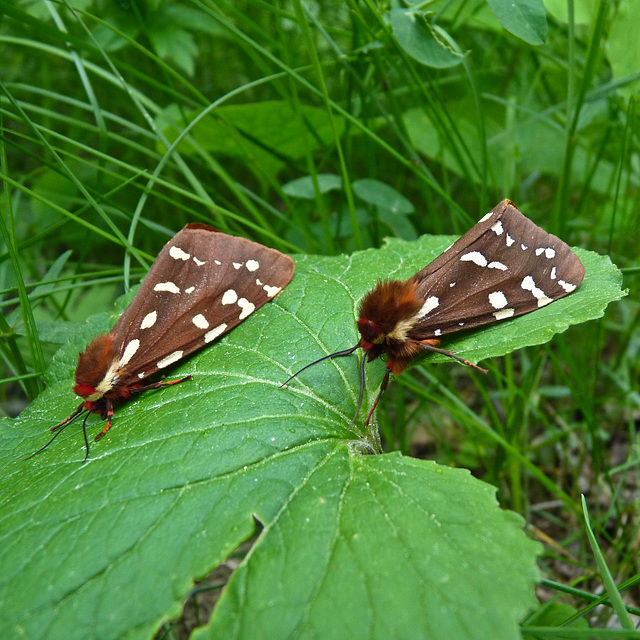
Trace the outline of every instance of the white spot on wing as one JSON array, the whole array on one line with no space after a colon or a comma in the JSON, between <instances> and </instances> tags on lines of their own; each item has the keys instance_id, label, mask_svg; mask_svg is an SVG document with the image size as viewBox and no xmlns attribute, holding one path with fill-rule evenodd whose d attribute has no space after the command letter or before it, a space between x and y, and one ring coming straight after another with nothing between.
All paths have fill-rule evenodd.
<instances>
[{"instance_id":1,"label":"white spot on wing","mask_svg":"<svg viewBox=\"0 0 640 640\"><path fill-rule=\"evenodd\" d=\"M215 264L219 266L220 264L221 266L221 262L219 260L215 259L214 262Z\"/></svg>"},{"instance_id":2,"label":"white spot on wing","mask_svg":"<svg viewBox=\"0 0 640 640\"><path fill-rule=\"evenodd\" d=\"M127 345L118 363L118 368L124 367L131 359L135 354L139 348L140 344L140 340L136 339L132 339Z\"/></svg>"},{"instance_id":3,"label":"white spot on wing","mask_svg":"<svg viewBox=\"0 0 640 640\"><path fill-rule=\"evenodd\" d=\"M154 291L161 292L165 291L166 292L175 293L180 293L180 289L173 282L167 281L169 282L163 282L157 283L154 287Z\"/></svg>"},{"instance_id":4,"label":"white spot on wing","mask_svg":"<svg viewBox=\"0 0 640 640\"><path fill-rule=\"evenodd\" d=\"M259 278L257 278L256 281L256 285L260 286L264 285L263 284Z\"/></svg>"},{"instance_id":5,"label":"white spot on wing","mask_svg":"<svg viewBox=\"0 0 640 640\"><path fill-rule=\"evenodd\" d=\"M143 320L140 326L140 329L146 329L152 327L155 323L157 319L157 312L154 310L146 315Z\"/></svg>"},{"instance_id":6,"label":"white spot on wing","mask_svg":"<svg viewBox=\"0 0 640 640\"><path fill-rule=\"evenodd\" d=\"M490 211L482 217L478 222L479 223L481 223L487 220L493 215L493 211Z\"/></svg>"},{"instance_id":7,"label":"white spot on wing","mask_svg":"<svg viewBox=\"0 0 640 640\"><path fill-rule=\"evenodd\" d=\"M244 263L232 262L233 266L236 270L240 268L243 264Z\"/></svg>"},{"instance_id":8,"label":"white spot on wing","mask_svg":"<svg viewBox=\"0 0 640 640\"><path fill-rule=\"evenodd\" d=\"M537 300L537 306L541 307L546 305L553 301L552 299L547 296L540 288L536 286L535 282L531 276L526 276L523 280L521 284L522 289L530 291Z\"/></svg>"},{"instance_id":9,"label":"white spot on wing","mask_svg":"<svg viewBox=\"0 0 640 640\"><path fill-rule=\"evenodd\" d=\"M501 221L497 221L491 228L492 232L493 230L499 237L504 231L504 229Z\"/></svg>"},{"instance_id":10,"label":"white spot on wing","mask_svg":"<svg viewBox=\"0 0 640 640\"><path fill-rule=\"evenodd\" d=\"M186 253L180 248L176 246L172 246L169 250L169 253L172 258L176 260L181 260L185 261L190 258L190 254Z\"/></svg>"},{"instance_id":11,"label":"white spot on wing","mask_svg":"<svg viewBox=\"0 0 640 640\"><path fill-rule=\"evenodd\" d=\"M508 301L506 297L502 291L496 291L491 293L488 297L489 301L493 308L498 309L502 309L508 305Z\"/></svg>"},{"instance_id":12,"label":"white spot on wing","mask_svg":"<svg viewBox=\"0 0 640 640\"><path fill-rule=\"evenodd\" d=\"M271 298L281 291L280 287L265 285L264 284L263 289L267 294L267 296Z\"/></svg>"},{"instance_id":13,"label":"white spot on wing","mask_svg":"<svg viewBox=\"0 0 640 640\"><path fill-rule=\"evenodd\" d=\"M198 314L192 318L192 323L197 327L200 329L207 329L209 326L209 324L205 317L201 314Z\"/></svg>"},{"instance_id":14,"label":"white spot on wing","mask_svg":"<svg viewBox=\"0 0 640 640\"><path fill-rule=\"evenodd\" d=\"M184 352L181 349L170 354L164 358L158 361L156 366L160 369L160 368L164 368L174 363L182 358Z\"/></svg>"},{"instance_id":15,"label":"white spot on wing","mask_svg":"<svg viewBox=\"0 0 640 640\"><path fill-rule=\"evenodd\" d=\"M567 282L563 280L559 280L558 283L565 291L569 293L573 291L577 288L577 285L572 284Z\"/></svg>"},{"instance_id":16,"label":"white spot on wing","mask_svg":"<svg viewBox=\"0 0 640 640\"><path fill-rule=\"evenodd\" d=\"M204 339L205 343L208 343L214 340L222 334L224 333L227 327L227 324L223 323L212 329L205 334Z\"/></svg>"},{"instance_id":17,"label":"white spot on wing","mask_svg":"<svg viewBox=\"0 0 640 640\"><path fill-rule=\"evenodd\" d=\"M185 288L185 293L191 293L195 290L195 286L191 286L186 289Z\"/></svg>"},{"instance_id":18,"label":"white spot on wing","mask_svg":"<svg viewBox=\"0 0 640 640\"><path fill-rule=\"evenodd\" d=\"M556 267L554 266L550 274L550 278L555 280L557 276L556 273Z\"/></svg>"},{"instance_id":19,"label":"white spot on wing","mask_svg":"<svg viewBox=\"0 0 640 640\"><path fill-rule=\"evenodd\" d=\"M504 309L494 312L493 314L496 319L496 320L500 320L512 317L513 316L515 312L513 308L506 308L508 309Z\"/></svg>"},{"instance_id":20,"label":"white spot on wing","mask_svg":"<svg viewBox=\"0 0 640 640\"><path fill-rule=\"evenodd\" d=\"M528 246L524 244L521 244L521 248L523 251L528 249Z\"/></svg>"},{"instance_id":21,"label":"white spot on wing","mask_svg":"<svg viewBox=\"0 0 640 640\"><path fill-rule=\"evenodd\" d=\"M556 253L554 249L550 247L540 247L535 250L535 252L536 256L540 256L544 253L545 257L548 259L555 257Z\"/></svg>"},{"instance_id":22,"label":"white spot on wing","mask_svg":"<svg viewBox=\"0 0 640 640\"><path fill-rule=\"evenodd\" d=\"M449 284L450 287L454 287L456 284L456 282L453 282Z\"/></svg>"},{"instance_id":23,"label":"white spot on wing","mask_svg":"<svg viewBox=\"0 0 640 640\"><path fill-rule=\"evenodd\" d=\"M434 335L436 336L440 336L442 333L441 329L437 329L434 331Z\"/></svg>"},{"instance_id":24,"label":"white spot on wing","mask_svg":"<svg viewBox=\"0 0 640 640\"><path fill-rule=\"evenodd\" d=\"M425 316L439 306L439 298L435 296L429 296L416 315L416 319L419 319Z\"/></svg>"},{"instance_id":25,"label":"white spot on wing","mask_svg":"<svg viewBox=\"0 0 640 640\"><path fill-rule=\"evenodd\" d=\"M508 247L512 246L514 243L515 241L507 232L506 237L506 243Z\"/></svg>"},{"instance_id":26,"label":"white spot on wing","mask_svg":"<svg viewBox=\"0 0 640 640\"><path fill-rule=\"evenodd\" d=\"M207 263L205 262L207 261L201 261L197 258L194 255L193 259L197 266L201 266Z\"/></svg>"},{"instance_id":27,"label":"white spot on wing","mask_svg":"<svg viewBox=\"0 0 640 640\"><path fill-rule=\"evenodd\" d=\"M470 261L481 267L487 267L487 260L479 251L473 251L468 253L461 256L459 261Z\"/></svg>"},{"instance_id":28,"label":"white spot on wing","mask_svg":"<svg viewBox=\"0 0 640 640\"><path fill-rule=\"evenodd\" d=\"M240 298L237 303L238 303L242 310L238 319L242 320L251 314L255 309L255 305L251 302L244 298Z\"/></svg>"},{"instance_id":29,"label":"white spot on wing","mask_svg":"<svg viewBox=\"0 0 640 640\"><path fill-rule=\"evenodd\" d=\"M236 302L238 299L237 293L232 289L228 289L222 296L221 304L224 305L237 303Z\"/></svg>"},{"instance_id":30,"label":"white spot on wing","mask_svg":"<svg viewBox=\"0 0 640 640\"><path fill-rule=\"evenodd\" d=\"M145 373L143 372L139 373L138 374L138 378L141 379L145 377Z\"/></svg>"},{"instance_id":31,"label":"white spot on wing","mask_svg":"<svg viewBox=\"0 0 640 640\"><path fill-rule=\"evenodd\" d=\"M500 262L495 261L488 264L488 268L491 269L498 269L503 271L507 271L508 270L507 266Z\"/></svg>"},{"instance_id":32,"label":"white spot on wing","mask_svg":"<svg viewBox=\"0 0 640 640\"><path fill-rule=\"evenodd\" d=\"M245 265L246 268L251 272L256 271L259 267L259 262L255 260L248 260Z\"/></svg>"},{"instance_id":33,"label":"white spot on wing","mask_svg":"<svg viewBox=\"0 0 640 640\"><path fill-rule=\"evenodd\" d=\"M175 351L167 356L161 360L156 365L157 369L162 369L176 362L182 358L183 351Z\"/></svg>"}]
</instances>

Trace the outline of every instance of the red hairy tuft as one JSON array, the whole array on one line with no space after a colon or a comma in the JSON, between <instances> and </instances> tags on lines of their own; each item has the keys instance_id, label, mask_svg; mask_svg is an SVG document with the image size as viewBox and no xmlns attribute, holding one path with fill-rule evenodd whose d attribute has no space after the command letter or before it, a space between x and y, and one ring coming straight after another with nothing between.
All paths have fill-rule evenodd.
<instances>
[{"instance_id":1,"label":"red hairy tuft","mask_svg":"<svg viewBox=\"0 0 640 640\"><path fill-rule=\"evenodd\" d=\"M415 316L422 306L422 302L417 295L417 283L411 279L406 281L395 280L389 281L379 281L374 289L367 293L363 299L359 311L358 327L364 339L369 342L374 342L381 337L391 333L400 321L407 320Z\"/></svg>"},{"instance_id":2,"label":"red hairy tuft","mask_svg":"<svg viewBox=\"0 0 640 640\"><path fill-rule=\"evenodd\" d=\"M82 390L89 388L95 388L104 378L110 366L117 356L113 345L114 339L112 335L108 334L103 334L96 337L86 348L80 355L75 375L76 386ZM90 394L77 393L83 397Z\"/></svg>"}]
</instances>

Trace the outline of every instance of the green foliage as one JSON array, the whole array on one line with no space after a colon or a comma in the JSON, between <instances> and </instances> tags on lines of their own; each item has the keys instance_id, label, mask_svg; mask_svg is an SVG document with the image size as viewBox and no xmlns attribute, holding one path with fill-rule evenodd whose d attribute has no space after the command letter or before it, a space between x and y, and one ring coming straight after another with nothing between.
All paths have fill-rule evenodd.
<instances>
[{"instance_id":1,"label":"green foliage","mask_svg":"<svg viewBox=\"0 0 640 640\"><path fill-rule=\"evenodd\" d=\"M316 637L518 637L518 623L535 638L629 623L622 607L633 608L637 500L638 252L637 2L596 0L438 0L397 4L133 0L129 2L0 0L3 73L0 82L0 354L2 358L0 457L4 463L0 488L0 623L3 637L150 638L155 632L181 638L200 623L202 637ZM394 381L377 411L379 431L348 430L359 386L358 356L325 362L280 389L288 374L319 356L356 343L355 314L360 296L380 277L410 275L504 197L511 197L533 221L578 247L588 275L578 292L533 314L448 340L447 346L491 369L487 377L429 355ZM42 455L24 462L79 401L70 391L77 354L95 334L111 326L163 243L188 221L203 221L297 255L298 270L289 288L219 343L181 364L170 375L192 373L195 380L119 405L112 432L93 448L85 466L80 428L72 425ZM239 549L240 563L214 613L190 587ZM531 611L537 546L524 535L521 521L546 545L539 560L545 604ZM367 367L366 407L381 381L383 363ZM582 517L581 493L590 508L591 539ZM623 299L619 274L607 256L622 269L630 295ZM95 435L100 421L91 415L88 430ZM570 606L552 605L561 593ZM598 569L606 576L607 601Z\"/></svg>"},{"instance_id":2,"label":"green foliage","mask_svg":"<svg viewBox=\"0 0 640 640\"><path fill-rule=\"evenodd\" d=\"M395 8L390 11L390 20L394 36L399 44L409 56L425 66L437 68L446 68L456 66L462 62L463 56L459 47L441 27L432 23L427 15L420 11Z\"/></svg>"},{"instance_id":3,"label":"green foliage","mask_svg":"<svg viewBox=\"0 0 640 640\"><path fill-rule=\"evenodd\" d=\"M532 45L541 45L545 43L548 33L545 7L542 0L500 0L487 0L499 21L508 31Z\"/></svg>"},{"instance_id":4,"label":"green foliage","mask_svg":"<svg viewBox=\"0 0 640 640\"><path fill-rule=\"evenodd\" d=\"M23 453L39 447L54 416L62 416L74 403L68 384L77 351L85 344L86 333L60 352L48 389L16 422L3 424L0 446L3 475L3 530L11 541L0 553L4 574L2 589L4 636L21 626L30 638L87 637L88 626L100 638L118 638L134 627L138 638L153 631L164 614L179 610L180 596L193 575L202 575L254 531L253 516L263 527L259 540L231 582L211 628L212 637L228 637L230 626L263 629L264 637L306 636L314 629L327 637L346 637L371 624L379 637L431 628L430 638L460 636L468 624L467 614L451 604L472 599L477 637L518 638L517 622L532 605L532 586L538 575L532 562L539 547L521 533L522 521L515 514L498 509L494 488L471 477L469 473L395 455L371 456L371 445L346 428L354 406L340 379L319 395L304 387L278 388L295 363L296 344L307 337L307 322L319 302L304 293L317 285L319 266L325 275L346 269L343 258L324 258L309 264L303 259L295 283L213 349L206 349L174 373L191 373L195 380L158 393L147 393L120 410L109 436L93 446L90 461L82 466L83 444L78 427L70 427L51 448L25 464ZM376 251L354 255L353 274L380 262ZM92 318L90 329L104 331L111 321L104 315ZM328 615L338 602L348 598L351 604L344 616ZM334 300L335 279L317 294ZM342 315L353 313L353 295L348 295ZM381 257L398 265L405 252ZM405 253L414 260L421 246L413 246ZM398 626L393 616L401 609L406 612ZM89 428L94 434L98 420L92 417ZM74 631L67 628L70 619L78 621Z\"/></svg>"}]
</instances>

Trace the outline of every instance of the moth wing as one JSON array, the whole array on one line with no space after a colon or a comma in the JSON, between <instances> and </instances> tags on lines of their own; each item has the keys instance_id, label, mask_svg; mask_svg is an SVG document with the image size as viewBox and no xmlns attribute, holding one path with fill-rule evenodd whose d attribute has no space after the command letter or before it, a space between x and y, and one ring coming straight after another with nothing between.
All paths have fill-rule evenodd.
<instances>
[{"instance_id":1,"label":"moth wing","mask_svg":"<svg viewBox=\"0 0 640 640\"><path fill-rule=\"evenodd\" d=\"M525 216L509 200L504 200L441 255L416 275L418 295L426 299L431 298L430 311L421 317L409 334L412 339L420 340L475 327L531 312L572 292L583 281L585 270L580 260L562 240L540 228Z\"/></svg>"},{"instance_id":2,"label":"moth wing","mask_svg":"<svg viewBox=\"0 0 640 640\"><path fill-rule=\"evenodd\" d=\"M431 262L415 275L414 278L423 281L433 274L437 273L443 269L447 269L454 260L459 257L468 245L475 242L480 238L496 223L497 217L502 215L506 208L510 205L516 208L510 201L505 199L501 202L482 218L455 242L447 248Z\"/></svg>"},{"instance_id":3,"label":"moth wing","mask_svg":"<svg viewBox=\"0 0 640 640\"><path fill-rule=\"evenodd\" d=\"M120 345L121 384L135 383L212 342L229 331L279 293L291 280L296 265L290 257L278 251L246 239L225 234L205 225L187 225L163 247L133 300L111 331L115 344Z\"/></svg>"}]
</instances>

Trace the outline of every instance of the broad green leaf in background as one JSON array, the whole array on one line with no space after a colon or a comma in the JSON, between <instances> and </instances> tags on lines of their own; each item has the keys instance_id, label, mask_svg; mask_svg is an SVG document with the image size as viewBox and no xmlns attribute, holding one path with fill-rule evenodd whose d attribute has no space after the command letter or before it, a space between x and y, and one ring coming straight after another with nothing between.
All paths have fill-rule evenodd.
<instances>
[{"instance_id":1,"label":"broad green leaf in background","mask_svg":"<svg viewBox=\"0 0 640 640\"><path fill-rule=\"evenodd\" d=\"M508 183L512 164L516 159L521 171L530 174L538 172L553 174L560 171L563 161L563 147L557 142L564 133L551 118L534 114L529 117L521 115L517 129L505 130L508 119L504 107L488 104L485 110L488 145L487 144L488 173L496 189ZM438 132L422 109L411 109L404 113L404 121L413 145L427 157L436 159L460 175L460 168L449 148L443 145ZM466 107L462 102L457 105L450 103L448 109L463 136L467 150L476 160L476 166L481 166L483 155L476 123L474 119L465 114ZM578 144L575 148L572 166L572 180L577 184L584 184L592 162L591 152ZM588 188L602 194L607 193L614 177L615 165L607 160L600 160L598 174L591 176ZM605 101L598 101L583 109L583 113L591 115L591 122L581 120L580 127L592 124L596 127L608 108ZM482 181L482 177L470 164L470 172L479 185ZM634 176L623 170L624 180L635 180Z\"/></svg>"},{"instance_id":2,"label":"broad green leaf in background","mask_svg":"<svg viewBox=\"0 0 640 640\"><path fill-rule=\"evenodd\" d=\"M199 32L211 37L224 37L224 31L215 20L205 13L193 7L183 6L177 3L158 3L157 11L151 12L152 19L145 29L145 34L151 42L156 52L162 59L174 62L177 67L189 75L193 75L199 51L195 33Z\"/></svg>"},{"instance_id":3,"label":"broad green leaf in background","mask_svg":"<svg viewBox=\"0 0 640 640\"><path fill-rule=\"evenodd\" d=\"M415 209L412 203L394 188L378 180L369 178L365 178L353 182L352 187L357 196L366 202L377 207L387 209L394 213L404 215L413 213Z\"/></svg>"},{"instance_id":4,"label":"broad green leaf in background","mask_svg":"<svg viewBox=\"0 0 640 640\"><path fill-rule=\"evenodd\" d=\"M163 60L171 63L183 73L193 75L199 51L196 36L200 34L223 41L228 34L210 15L196 8L184 6L177 3L156 2L143 5L136 9L128 3L107 3L101 12L101 18L108 24L93 24L92 35L96 43L105 50L111 52L120 50L126 47L142 33L152 46L155 53ZM80 9L79 3L74 2L74 9ZM91 3L83 2L88 8Z\"/></svg>"},{"instance_id":5,"label":"broad green leaf in background","mask_svg":"<svg viewBox=\"0 0 640 640\"><path fill-rule=\"evenodd\" d=\"M311 176L302 176L283 185L283 190L288 196L312 200L316 197L314 189L314 184ZM316 176L318 189L322 193L326 193L332 190L338 190L342 188L342 177L335 174L327 174L323 173Z\"/></svg>"},{"instance_id":6,"label":"broad green leaf in background","mask_svg":"<svg viewBox=\"0 0 640 640\"><path fill-rule=\"evenodd\" d=\"M205 575L255 532L255 517L265 528L230 582L209 625L197 637L253 638L258 627L262 638L474 638L519 638L518 622L532 605L538 545L526 539L520 517L497 508L493 488L471 477L468 472L391 454L370 456L356 429L348 430L358 391L358 356L325 362L281 388L289 374L321 355L356 343L355 317L358 300L381 276L408 277L451 243L451 237L424 237L414 243L392 240L384 248L338 257L300 257L293 281L280 295L220 341L179 365L170 376L193 375L193 381L142 396L118 407L112 429L93 449L85 465L80 427L71 425L49 449L27 462L23 458L47 442L48 428L68 415L79 401L70 391L76 356L90 337L114 322L106 313L90 320L83 335L72 335L49 372L49 388L17 419L0 421L0 637L56 640L150 638L163 620L177 617L194 579ZM577 292L530 315L447 341L447 346L473 361L545 341L572 324L601 316L608 302L621 298L620 275L607 258L579 250L588 274ZM382 380L383 362L368 366L366 406ZM91 435L101 429L94 415L87 424Z\"/></svg>"},{"instance_id":7,"label":"broad green leaf in background","mask_svg":"<svg viewBox=\"0 0 640 640\"><path fill-rule=\"evenodd\" d=\"M542 0L487 0L499 21L511 33L532 45L541 45L546 41L548 30L545 5Z\"/></svg>"},{"instance_id":8,"label":"broad green leaf in background","mask_svg":"<svg viewBox=\"0 0 640 640\"><path fill-rule=\"evenodd\" d=\"M392 232L391 235L407 240L415 240L418 236L411 221L407 216L415 211L413 204L394 188L376 179L365 178L354 181L352 185L355 194L370 205L376 207L378 219L387 225Z\"/></svg>"},{"instance_id":9,"label":"broad green leaf in background","mask_svg":"<svg viewBox=\"0 0 640 640\"><path fill-rule=\"evenodd\" d=\"M600 0L573 0L574 21L576 25L587 26L591 24L597 12L597 6ZM566 0L545 0L545 7L555 20L565 24L568 22L568 14L569 8Z\"/></svg>"},{"instance_id":10,"label":"broad green leaf in background","mask_svg":"<svg viewBox=\"0 0 640 640\"><path fill-rule=\"evenodd\" d=\"M580 611L571 605L560 603L545 603L539 611L535 612L527 622L527 626L542 627L559 627L575 629L580 629L585 632L583 637L589 638L589 622L584 618L580 616ZM539 635L530 635L526 633L523 636L523 640L538 640ZM562 636L554 635L552 637L562 640ZM524 629L526 632L526 625Z\"/></svg>"},{"instance_id":11,"label":"broad green leaf in background","mask_svg":"<svg viewBox=\"0 0 640 640\"><path fill-rule=\"evenodd\" d=\"M635 76L635 81L627 87L621 87L620 92L627 97L637 96L640 92L640 83L638 76L640 69L640 40L637 36L640 31L640 2L625 0L618 5L613 17L607 41L607 56L611 65L614 79L620 80L627 76Z\"/></svg>"},{"instance_id":12,"label":"broad green leaf in background","mask_svg":"<svg viewBox=\"0 0 640 640\"><path fill-rule=\"evenodd\" d=\"M429 16L420 11L402 8L393 8L390 13L390 21L393 33L398 43L406 53L420 63L430 67L439 68L448 68L461 63L464 55L455 41L440 27L430 21Z\"/></svg>"},{"instance_id":13,"label":"broad green leaf in background","mask_svg":"<svg viewBox=\"0 0 640 640\"><path fill-rule=\"evenodd\" d=\"M341 136L344 129L344 118L335 114L331 119L325 110L303 105L293 106L290 102L278 101L263 101L255 103L218 107L191 130L191 135L200 148L211 153L241 159L250 166L256 166L274 175L290 161L304 156L317 148L325 148L333 144L335 134ZM183 112L176 104L164 111L158 118L158 123L169 140L173 141L182 130L176 130L176 122L184 125ZM198 153L186 138L179 144L178 151L186 156ZM190 114L187 118L189 122L199 115L199 111Z\"/></svg>"}]
</instances>

